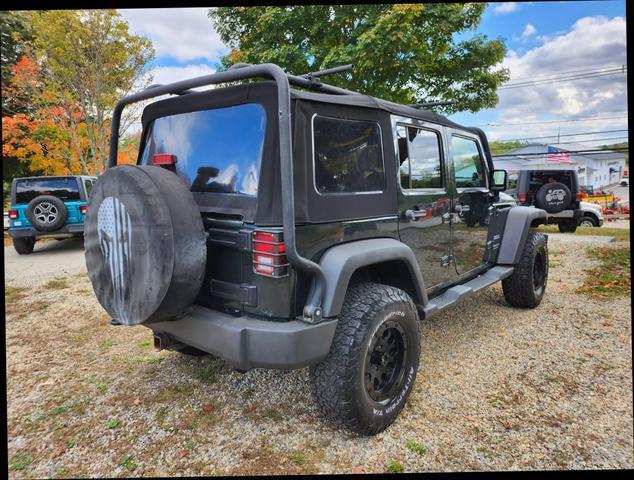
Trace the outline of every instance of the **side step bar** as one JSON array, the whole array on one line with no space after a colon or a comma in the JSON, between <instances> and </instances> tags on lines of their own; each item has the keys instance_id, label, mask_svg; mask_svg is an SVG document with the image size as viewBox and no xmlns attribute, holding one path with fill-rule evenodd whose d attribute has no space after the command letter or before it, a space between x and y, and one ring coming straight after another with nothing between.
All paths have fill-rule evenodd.
<instances>
[{"instance_id":1,"label":"side step bar","mask_svg":"<svg viewBox=\"0 0 634 480\"><path fill-rule=\"evenodd\" d=\"M419 306L419 312L423 314L423 318L428 318L448 307L456 304L460 301L481 290L511 275L514 270L514 266L505 266L499 265L492 268L483 274L463 284L454 286L450 288L442 294L429 300L427 304L423 306Z\"/></svg>"}]
</instances>

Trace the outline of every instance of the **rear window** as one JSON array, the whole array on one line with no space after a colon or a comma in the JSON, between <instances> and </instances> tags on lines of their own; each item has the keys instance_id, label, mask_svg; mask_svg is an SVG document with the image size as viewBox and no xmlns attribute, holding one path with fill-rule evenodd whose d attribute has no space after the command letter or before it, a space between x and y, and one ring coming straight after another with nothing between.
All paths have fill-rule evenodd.
<instances>
[{"instance_id":1,"label":"rear window","mask_svg":"<svg viewBox=\"0 0 634 480\"><path fill-rule=\"evenodd\" d=\"M529 173L529 192L534 193L547 183L558 182L563 184L573 191L575 190L573 182L574 171L551 171L545 170L543 171L534 171Z\"/></svg>"},{"instance_id":2,"label":"rear window","mask_svg":"<svg viewBox=\"0 0 634 480\"><path fill-rule=\"evenodd\" d=\"M262 157L266 125L266 112L260 104L249 103L227 107L179 114L155 119L149 126L140 164L152 165L155 154L170 154L175 156L177 173L187 182L192 192L224 193L251 196L257 195L261 161Z\"/></svg>"},{"instance_id":3,"label":"rear window","mask_svg":"<svg viewBox=\"0 0 634 480\"><path fill-rule=\"evenodd\" d=\"M52 195L66 201L80 201L80 196L76 178L56 178L54 179L36 179L20 180L16 182L16 204L22 204L29 203L31 200L40 195Z\"/></svg>"},{"instance_id":4,"label":"rear window","mask_svg":"<svg viewBox=\"0 0 634 480\"><path fill-rule=\"evenodd\" d=\"M350 193L374 193L381 192L385 186L385 178L380 126L376 122L348 120L317 116L313 120L314 150L314 169L315 187L319 194Z\"/></svg>"}]
</instances>

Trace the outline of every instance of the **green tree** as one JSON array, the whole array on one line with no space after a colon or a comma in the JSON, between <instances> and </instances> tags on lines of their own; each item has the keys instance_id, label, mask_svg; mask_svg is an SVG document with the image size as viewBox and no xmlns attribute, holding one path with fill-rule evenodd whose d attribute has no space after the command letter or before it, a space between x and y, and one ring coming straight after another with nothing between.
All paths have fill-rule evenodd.
<instances>
[{"instance_id":1,"label":"green tree","mask_svg":"<svg viewBox=\"0 0 634 480\"><path fill-rule=\"evenodd\" d=\"M92 163L106 165L110 120L114 106L120 97L145 86L151 81L147 71L147 63L155 56L150 40L131 34L125 21L115 10L73 10L69 11L48 11L40 15L34 22L35 39L34 44L38 58L42 63L47 103L70 109L78 108L81 113L81 120L85 125ZM121 133L133 122L138 114L138 109L132 109L122 119Z\"/></svg>"},{"instance_id":2,"label":"green tree","mask_svg":"<svg viewBox=\"0 0 634 480\"><path fill-rule=\"evenodd\" d=\"M28 49L32 38L32 20L35 13L28 11L2 11L0 14L0 53L1 77L3 88L9 81L12 66L24 55L28 53ZM3 111L5 107L3 99Z\"/></svg>"},{"instance_id":3,"label":"green tree","mask_svg":"<svg viewBox=\"0 0 634 480\"><path fill-rule=\"evenodd\" d=\"M354 64L354 71L329 79L336 85L401 103L413 103L423 100L456 100L456 105L444 108L446 112L478 110L495 106L498 100L496 88L509 78L508 70L499 66L506 52L502 39L491 40L476 31L486 3L431 3L427 4L300 6L274 7L220 7L210 9L209 15L222 40L234 50L221 59L221 68L240 62L255 63L270 62L277 63L291 73L298 74L350 63Z\"/></svg>"}]
</instances>

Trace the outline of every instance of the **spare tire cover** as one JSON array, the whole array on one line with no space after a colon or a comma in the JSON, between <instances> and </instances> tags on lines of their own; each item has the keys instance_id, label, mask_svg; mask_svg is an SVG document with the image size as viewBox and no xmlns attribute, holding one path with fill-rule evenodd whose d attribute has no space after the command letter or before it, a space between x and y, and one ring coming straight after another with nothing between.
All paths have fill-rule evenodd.
<instances>
[{"instance_id":1,"label":"spare tire cover","mask_svg":"<svg viewBox=\"0 0 634 480\"><path fill-rule=\"evenodd\" d=\"M86 266L96 295L103 308L115 319L125 325L150 323L176 317L186 311L195 299L202 285L206 262L206 243L202 220L198 207L185 183L175 174L160 167L122 165L108 169L95 183L87 208L84 233Z\"/></svg>"},{"instance_id":2,"label":"spare tire cover","mask_svg":"<svg viewBox=\"0 0 634 480\"><path fill-rule=\"evenodd\" d=\"M557 213L569 207L572 197L570 190L566 185L558 182L544 184L537 192L535 198L535 205L539 208L543 209L550 213Z\"/></svg>"}]
</instances>

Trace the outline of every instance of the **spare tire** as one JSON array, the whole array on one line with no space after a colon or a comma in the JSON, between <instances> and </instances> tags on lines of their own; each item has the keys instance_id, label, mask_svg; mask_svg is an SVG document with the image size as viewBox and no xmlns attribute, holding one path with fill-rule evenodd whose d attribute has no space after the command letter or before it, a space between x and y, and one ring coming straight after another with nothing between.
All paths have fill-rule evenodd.
<instances>
[{"instance_id":1,"label":"spare tire","mask_svg":"<svg viewBox=\"0 0 634 480\"><path fill-rule=\"evenodd\" d=\"M535 196L535 205L549 213L558 213L569 207L572 199L572 195L570 189L564 184L557 182L544 184L537 192Z\"/></svg>"},{"instance_id":2,"label":"spare tire","mask_svg":"<svg viewBox=\"0 0 634 480\"><path fill-rule=\"evenodd\" d=\"M160 167L123 165L108 169L96 182L88 203L84 229L86 266L96 295L101 305L113 318L126 325L156 322L177 317L188 310L198 294L203 281L206 262L206 243L202 220L197 204L185 183L175 174Z\"/></svg>"},{"instance_id":3,"label":"spare tire","mask_svg":"<svg viewBox=\"0 0 634 480\"><path fill-rule=\"evenodd\" d=\"M68 212L63 200L57 197L50 195L41 195L32 199L29 203L25 211L25 215L33 227L37 230L43 232L48 232L57 230L65 224Z\"/></svg>"}]
</instances>

